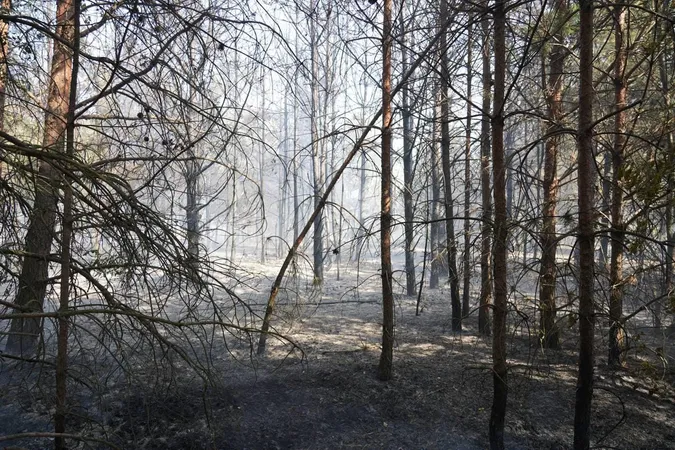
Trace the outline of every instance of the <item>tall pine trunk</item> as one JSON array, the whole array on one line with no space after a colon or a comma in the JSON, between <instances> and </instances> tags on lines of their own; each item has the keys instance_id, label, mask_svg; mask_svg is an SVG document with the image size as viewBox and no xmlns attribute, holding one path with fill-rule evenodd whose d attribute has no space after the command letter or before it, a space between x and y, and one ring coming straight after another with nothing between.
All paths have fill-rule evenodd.
<instances>
[{"instance_id":1,"label":"tall pine trunk","mask_svg":"<svg viewBox=\"0 0 675 450\"><path fill-rule=\"evenodd\" d=\"M542 251L541 264L539 276L541 317L540 324L540 337L541 345L545 348L558 348L559 342L559 332L556 322L556 259L557 245L556 222L556 210L558 198L557 156L561 138L561 122L563 115L562 104L564 64L566 49L563 43L563 27L567 18L567 0L557 0L554 9L555 16L553 33L550 42L552 48L550 56L550 69L546 85L548 117L547 137L545 145L543 186L542 225L540 236Z\"/></svg>"},{"instance_id":2,"label":"tall pine trunk","mask_svg":"<svg viewBox=\"0 0 675 450\"><path fill-rule=\"evenodd\" d=\"M504 114L506 59L505 36L506 15L505 10L505 0L497 0L494 7L494 52L495 56L494 105L492 120L492 140L495 218L494 267L493 371L493 402L491 412L489 429L490 445L493 450L504 448L504 427L508 389L507 378L506 353L507 283L507 232L506 185L506 170L504 144Z\"/></svg>"},{"instance_id":3,"label":"tall pine trunk","mask_svg":"<svg viewBox=\"0 0 675 450\"><path fill-rule=\"evenodd\" d=\"M674 216L675 190L675 180L672 174L667 179L667 196L665 232L666 245L665 266L665 274L663 282L663 287L665 298L670 298L675 288L675 275L673 271L675 258L675 220ZM673 101L670 85L672 81L674 64L668 65L669 58L665 51L659 54L659 74L665 109L670 112L670 119L672 123ZM666 133L665 140L670 167L675 167L675 134L672 128ZM662 301L657 301L654 306L653 324L655 328L660 329L662 325L661 315L662 311ZM655 1L654 9L658 11L660 6L662 14L667 15L668 3ZM667 36L670 32L670 22L664 19L661 25L662 31ZM671 34L668 42L675 47L675 35Z\"/></svg>"},{"instance_id":4,"label":"tall pine trunk","mask_svg":"<svg viewBox=\"0 0 675 450\"><path fill-rule=\"evenodd\" d=\"M441 113L439 108L441 83L436 79L434 98L434 120L432 134L431 161L431 202L429 206L431 210L430 239L431 253L430 275L429 288L433 289L437 289L439 285L439 280L443 267L443 249L441 233L441 224L442 214L441 209L443 204L441 198L441 188L443 180L441 148L440 144L441 136Z\"/></svg>"},{"instance_id":5,"label":"tall pine trunk","mask_svg":"<svg viewBox=\"0 0 675 450\"><path fill-rule=\"evenodd\" d=\"M491 89L490 50L488 4L486 0L483 4L485 10L483 19L481 20L482 38L482 107L480 143L481 147L481 186L482 208L481 237L481 256L480 260L481 270L481 287L479 305L479 332L487 337L491 333L490 318L490 306L492 298L491 249L491 230L492 211L490 169L490 160L491 156L490 135Z\"/></svg>"},{"instance_id":6,"label":"tall pine trunk","mask_svg":"<svg viewBox=\"0 0 675 450\"><path fill-rule=\"evenodd\" d=\"M614 141L612 159L611 241L612 245L610 268L610 319L608 364L615 367L623 365L624 349L624 341L621 320L623 309L623 266L624 238L625 226L623 220L623 183L622 178L623 164L626 142L626 121L627 83L625 75L627 56L627 44L625 35L627 10L623 4L614 4L615 50L614 81L615 87L615 106Z\"/></svg>"},{"instance_id":7,"label":"tall pine trunk","mask_svg":"<svg viewBox=\"0 0 675 450\"><path fill-rule=\"evenodd\" d=\"M441 29L440 47L442 52L441 59L440 104L441 138L441 145L442 165L444 184L444 198L446 234L446 245L449 273L451 303L452 331L462 331L462 317L461 302L459 294L459 282L457 272L457 249L454 228L454 204L452 196L452 185L450 163L449 103L448 94L450 79L447 42L447 31ZM440 18L441 27L447 22L448 14L448 0L441 0Z\"/></svg>"},{"instance_id":8,"label":"tall pine trunk","mask_svg":"<svg viewBox=\"0 0 675 450\"><path fill-rule=\"evenodd\" d=\"M57 354L55 371L56 397L56 405L54 417L54 432L61 434L66 433L67 401L68 357L69 319L66 315L70 307L71 247L74 226L73 221L73 191L70 178L63 181L63 217L61 235L61 268L60 281L59 312L57 336ZM66 138L65 154L71 160L75 154L75 115L77 95L77 81L79 69L81 0L73 0L72 10L73 16L73 48L72 67L67 115ZM63 450L67 449L65 440L61 435L54 439L55 450Z\"/></svg>"},{"instance_id":9,"label":"tall pine trunk","mask_svg":"<svg viewBox=\"0 0 675 450\"><path fill-rule=\"evenodd\" d=\"M472 61L473 29L470 22L467 32L467 62L466 69L467 73L466 112L465 149L464 180L464 242L463 267L462 317L469 316L470 304L470 285L471 281L470 254L471 243L470 240L470 229L471 225L470 216L471 174L470 166L471 158L471 142L472 110L472 85L473 75Z\"/></svg>"},{"instance_id":10,"label":"tall pine trunk","mask_svg":"<svg viewBox=\"0 0 675 450\"><path fill-rule=\"evenodd\" d=\"M25 254L19 279L19 289L14 302L21 308L18 312L39 312L43 310L45 297L49 282L49 262L52 257L51 249L54 238L58 206L59 172L45 159L40 162L38 177L36 176L35 197L25 240ZM43 149L52 154L63 153L72 75L72 46L74 35L74 25L73 4L71 0L57 0L57 23L51 64L43 142ZM39 318L16 318L12 320L6 347L7 352L17 355L30 356L35 353L42 324Z\"/></svg>"},{"instance_id":11,"label":"tall pine trunk","mask_svg":"<svg viewBox=\"0 0 675 450\"><path fill-rule=\"evenodd\" d=\"M319 63L318 42L316 26L318 7L318 1L314 0L310 14L311 75L311 108L310 113L313 180L313 188L314 208L318 208L323 193L324 173L324 164L320 148L318 122L319 94ZM313 227L314 232L313 239L313 261L314 283L319 285L323 283L323 211L315 216Z\"/></svg>"},{"instance_id":12,"label":"tall pine trunk","mask_svg":"<svg viewBox=\"0 0 675 450\"><path fill-rule=\"evenodd\" d=\"M384 0L383 35L382 47L383 55L382 88L382 136L381 159L381 267L383 306L382 350L379 365L379 379L385 381L391 379L392 375L393 346L394 334L394 311L391 258L391 144L392 137L391 122L392 118L391 101L391 64L393 39L392 32L392 0Z\"/></svg>"},{"instance_id":13,"label":"tall pine trunk","mask_svg":"<svg viewBox=\"0 0 675 450\"><path fill-rule=\"evenodd\" d=\"M574 431L574 449L579 450L590 449L590 427L593 390L594 358L594 300L593 296L594 280L594 174L595 164L593 150L593 0L580 0L580 25L579 38L580 62L578 145L578 203L579 215L578 219L579 235L579 330L580 336L579 369L576 393Z\"/></svg>"},{"instance_id":14,"label":"tall pine trunk","mask_svg":"<svg viewBox=\"0 0 675 450\"><path fill-rule=\"evenodd\" d=\"M406 295L411 296L416 295L416 280L414 250L414 228L413 224L414 218L413 195L413 161L412 134L412 116L409 104L409 85L407 81L402 89L403 144L404 148L403 158L404 184L403 194L404 200L404 209L405 223L404 227L405 239L405 260L406 282ZM405 31L404 29L405 23L401 15L402 42L401 47L402 67L403 73L407 73L409 65Z\"/></svg>"},{"instance_id":15,"label":"tall pine trunk","mask_svg":"<svg viewBox=\"0 0 675 450\"><path fill-rule=\"evenodd\" d=\"M9 44L8 36L9 24L6 20L0 20L0 102L0 130L4 131L4 120L6 100L6 93L8 78L8 66ZM11 0L1 0L0 5L4 14L11 14L12 3ZM3 175L1 162L0 164L0 177Z\"/></svg>"}]
</instances>

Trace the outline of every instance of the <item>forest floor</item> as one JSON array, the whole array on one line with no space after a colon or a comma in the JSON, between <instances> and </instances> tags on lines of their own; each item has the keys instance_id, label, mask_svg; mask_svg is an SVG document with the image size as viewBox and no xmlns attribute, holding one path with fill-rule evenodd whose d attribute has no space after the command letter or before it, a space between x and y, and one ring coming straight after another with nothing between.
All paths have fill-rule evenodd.
<instances>
[{"instance_id":1,"label":"forest floor","mask_svg":"<svg viewBox=\"0 0 675 450\"><path fill-rule=\"evenodd\" d=\"M207 388L185 372L172 375L170 384L128 383L94 401L77 397L78 386L72 386L75 414L68 421L73 433L109 440L124 449L488 449L487 431L492 397L491 340L478 336L476 312L465 320L462 334L450 331L450 307L447 288L424 292L420 316L416 316L416 299L396 295L396 345L394 355L394 380L379 382L376 375L381 337L379 278L375 265L344 268L339 282L330 271L322 290L281 299L275 326L300 346L301 352L270 339L266 358L259 358L241 343L212 350L221 353L212 371L215 385ZM647 449L675 449L675 373L673 369L673 338L653 331L645 332L640 340L658 351L630 353L626 370L612 371L606 366L601 327L598 334L592 437L594 448ZM575 327L564 330L561 350L541 351L534 333L527 333L533 319L524 307L509 317L509 393L506 423L506 449L571 449L573 430L577 356ZM28 368L14 369L7 360L0 367L0 435L51 430L50 390L36 391L30 381L49 376L49 371L27 373ZM261 304L277 265L270 265L268 273L259 272L257 302ZM51 447L45 439L0 441L0 449L13 444L32 449ZM73 442L73 448L108 448L90 441ZM250 285L249 298L255 295L256 285ZM310 284L296 292L312 292Z\"/></svg>"}]
</instances>

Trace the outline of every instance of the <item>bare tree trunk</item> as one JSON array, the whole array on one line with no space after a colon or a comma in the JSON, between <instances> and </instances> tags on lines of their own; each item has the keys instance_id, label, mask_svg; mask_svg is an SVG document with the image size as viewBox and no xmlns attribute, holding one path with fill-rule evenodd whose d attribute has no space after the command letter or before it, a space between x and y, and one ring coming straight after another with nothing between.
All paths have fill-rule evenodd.
<instances>
[{"instance_id":1,"label":"bare tree trunk","mask_svg":"<svg viewBox=\"0 0 675 450\"><path fill-rule=\"evenodd\" d=\"M310 34L311 56L311 109L310 113L312 148L313 188L314 207L317 208L323 195L324 172L318 132L319 85L318 48L316 26L318 6L318 1L314 0L310 16ZM323 283L323 214L321 213L316 215L313 226L314 227L313 246L313 259L314 283L319 285Z\"/></svg>"},{"instance_id":2,"label":"bare tree trunk","mask_svg":"<svg viewBox=\"0 0 675 450\"><path fill-rule=\"evenodd\" d=\"M673 269L675 258L675 225L673 208L675 193L675 181L671 173L667 180L668 192L667 196L665 232L666 244L664 287L665 298L670 298L675 288L675 283ZM673 111L672 92L670 88L671 78L674 66L668 67L668 57L665 52L661 52L659 58L659 70L662 92L666 111ZM672 129L665 135L669 161L672 168L675 164L675 138ZM653 322L656 329L660 329L662 325L661 315L662 313L662 301L657 301L654 306L654 311ZM667 11L667 3L655 1L654 9L658 11L660 3L663 14ZM664 34L671 33L670 22L664 20L662 25ZM671 38L675 39L675 35L671 34ZM670 43L675 45L675 41Z\"/></svg>"},{"instance_id":3,"label":"bare tree trunk","mask_svg":"<svg viewBox=\"0 0 675 450\"><path fill-rule=\"evenodd\" d=\"M70 307L71 243L73 232L73 193L70 179L64 179L63 219L61 234L61 264L59 313L66 314ZM58 317L56 374L56 405L54 419L54 431L61 434L66 432L68 351L69 319L65 314ZM72 8L72 19L73 29L72 33L73 50L69 97L67 110L66 143L65 153L69 158L73 158L75 154L75 107L77 99L77 81L79 69L80 31L80 22L81 0L73 0ZM59 436L54 441L56 450L63 450L67 448L64 438Z\"/></svg>"},{"instance_id":4,"label":"bare tree trunk","mask_svg":"<svg viewBox=\"0 0 675 450\"><path fill-rule=\"evenodd\" d=\"M627 43L625 37L627 8L617 2L614 6L615 34L615 64L614 68L615 102L614 145L612 159L612 170L611 238L612 248L610 266L610 319L608 365L616 367L624 365L624 339L621 321L623 310L623 258L625 235L625 225L623 219L623 162L626 143L626 123L627 81L625 75L627 56Z\"/></svg>"},{"instance_id":5,"label":"bare tree trunk","mask_svg":"<svg viewBox=\"0 0 675 450\"><path fill-rule=\"evenodd\" d=\"M200 195L199 188L199 183L200 169L195 152L190 143L187 144L191 146L188 151L188 159L186 162L185 182L186 180L186 204L185 208L186 212L187 244L188 258L192 267L196 268L197 262L199 258L200 226L199 220L200 212L199 199Z\"/></svg>"},{"instance_id":6,"label":"bare tree trunk","mask_svg":"<svg viewBox=\"0 0 675 450\"><path fill-rule=\"evenodd\" d=\"M263 68L263 73L261 79L262 96L261 105L262 110L261 115L261 141L259 145L260 150L259 155L259 161L260 165L259 170L259 180L260 196L263 206L260 210L261 216L260 256L260 260L261 264L265 264L266 260L266 240L264 230L265 230L266 212L264 207L265 189L264 178L265 156L266 134L266 92L265 73Z\"/></svg>"},{"instance_id":7,"label":"bare tree trunk","mask_svg":"<svg viewBox=\"0 0 675 450\"><path fill-rule=\"evenodd\" d=\"M19 289L14 302L22 309L16 312L42 312L44 305L44 301L49 281L48 269L56 223L58 197L59 173L46 159L40 162L33 208L29 217L29 224L25 240L25 254L19 279ZM43 142L43 148L49 153L62 153L68 112L72 72L72 46L74 34L73 0L58 0L56 35L51 66ZM41 329L41 320L36 318L16 318L12 320L6 347L6 352L17 355L30 356L35 353Z\"/></svg>"},{"instance_id":8,"label":"bare tree trunk","mask_svg":"<svg viewBox=\"0 0 675 450\"><path fill-rule=\"evenodd\" d=\"M440 29L441 35L440 43L441 53L440 113L441 129L441 144L442 166L445 192L444 196L446 235L446 245L449 268L449 274L452 317L452 331L462 331L462 307L459 292L459 281L457 271L457 249L454 228L454 204L452 196L452 183L450 167L450 155L449 106L448 93L450 80L449 65L447 53L447 31ZM440 22L441 26L448 20L448 0L441 0L440 14L441 18Z\"/></svg>"},{"instance_id":9,"label":"bare tree trunk","mask_svg":"<svg viewBox=\"0 0 675 450\"><path fill-rule=\"evenodd\" d=\"M574 449L579 450L590 449L590 432L591 410L593 392L594 354L593 342L594 338L594 301L593 297L594 279L594 194L593 115L593 0L580 0L580 28L579 37L580 63L578 146L578 162L579 254L580 273L579 278L579 330L580 336L579 369L576 394L574 430Z\"/></svg>"},{"instance_id":10,"label":"bare tree trunk","mask_svg":"<svg viewBox=\"0 0 675 450\"><path fill-rule=\"evenodd\" d=\"M435 96L434 121L432 134L431 169L431 230L430 235L431 253L430 276L429 288L434 289L438 288L440 275L443 268L443 248L441 234L441 188L443 177L442 173L441 138L441 112L439 107L440 101L441 82L437 79L435 89Z\"/></svg>"},{"instance_id":11,"label":"bare tree trunk","mask_svg":"<svg viewBox=\"0 0 675 450\"><path fill-rule=\"evenodd\" d=\"M492 140L493 164L495 220L494 270L493 369L493 402L491 411L489 431L491 450L504 449L504 427L508 389L507 378L506 353L507 284L507 219L505 185L506 166L504 155L504 114L506 59L505 36L506 17L505 12L505 0L496 0L494 7L494 40L495 58L494 105L492 121Z\"/></svg>"},{"instance_id":12,"label":"bare tree trunk","mask_svg":"<svg viewBox=\"0 0 675 450\"><path fill-rule=\"evenodd\" d=\"M367 180L366 175L367 161L367 157L365 149L360 149L360 166L359 173L360 177L358 203L358 226L356 240L356 252L355 256L357 260L360 256L365 237L366 231L364 224L364 209L366 185ZM366 123L366 110L367 86L366 78L364 75L363 82L363 94L364 102L361 106L362 122Z\"/></svg>"},{"instance_id":13,"label":"bare tree trunk","mask_svg":"<svg viewBox=\"0 0 675 450\"><path fill-rule=\"evenodd\" d=\"M293 180L293 241L297 241L299 234L299 229L300 211L298 181L299 176L298 157L298 132L299 104L297 91L293 97L293 172L292 176ZM299 42L297 29L294 40L295 54L299 55ZM299 75L299 69L297 66L294 73L294 85L296 89L299 85L298 81ZM296 4L295 15L295 22L299 24L299 9Z\"/></svg>"},{"instance_id":14,"label":"bare tree trunk","mask_svg":"<svg viewBox=\"0 0 675 450\"><path fill-rule=\"evenodd\" d=\"M467 115L466 122L464 180L464 243L463 268L462 317L469 316L470 306L470 285L471 281L470 254L471 243L470 240L470 233L471 221L469 220L470 214L471 172L470 168L471 152L472 101L471 100L472 94L473 70L472 66L473 26L469 24L467 32L467 62L466 69L467 73L466 112Z\"/></svg>"},{"instance_id":15,"label":"bare tree trunk","mask_svg":"<svg viewBox=\"0 0 675 450\"><path fill-rule=\"evenodd\" d=\"M404 178L404 190L403 188L405 222L404 228L405 232L405 250L406 292L408 296L416 296L416 280L414 250L414 230L413 183L414 179L413 168L412 129L412 116L409 105L409 85L407 82L402 89L403 147L404 146L403 162ZM402 62L403 73L407 73L408 69L408 55L406 43L406 34L404 29L405 23L401 14L402 44L401 42Z\"/></svg>"},{"instance_id":16,"label":"bare tree trunk","mask_svg":"<svg viewBox=\"0 0 675 450\"><path fill-rule=\"evenodd\" d=\"M479 332L487 336L491 334L490 317L489 313L492 295L491 254L491 233L492 205L490 191L490 160L491 156L490 137L491 87L490 52L490 39L488 11L488 4L486 0L483 4L485 11L485 15L481 21L482 35L482 110L480 143L481 141L481 184L482 206L481 241L481 285L479 309Z\"/></svg>"},{"instance_id":17,"label":"bare tree trunk","mask_svg":"<svg viewBox=\"0 0 675 450\"><path fill-rule=\"evenodd\" d=\"M361 149L360 168L359 172L360 176L358 206L358 226L356 244L357 242L356 251L356 260L361 253L365 237L366 232L364 224L364 206L365 200L366 178L367 158L365 149ZM365 110L364 112L364 119L365 117Z\"/></svg>"},{"instance_id":18,"label":"bare tree trunk","mask_svg":"<svg viewBox=\"0 0 675 450\"><path fill-rule=\"evenodd\" d=\"M556 259L557 245L556 222L556 211L558 196L557 155L561 134L563 80L563 74L566 49L563 44L563 27L567 18L567 0L557 0L554 9L555 19L554 32L551 38L552 51L550 57L550 70L546 86L549 124L547 130L544 159L543 194L542 214L543 218L540 238L542 249L541 265L539 277L541 318L540 323L540 341L544 348L559 348L559 332L556 322Z\"/></svg>"},{"instance_id":19,"label":"bare tree trunk","mask_svg":"<svg viewBox=\"0 0 675 450\"><path fill-rule=\"evenodd\" d=\"M603 155L603 171L602 194L602 205L601 209L604 216L601 221L603 228L609 229L611 226L611 210L610 203L612 180L612 151L606 150ZM609 244L609 231L600 235L600 240L601 264L605 272L610 265Z\"/></svg>"},{"instance_id":20,"label":"bare tree trunk","mask_svg":"<svg viewBox=\"0 0 675 450\"><path fill-rule=\"evenodd\" d=\"M0 20L0 102L0 130L4 131L4 119L6 99L6 92L8 77L8 64L9 42L8 38L9 24L6 20ZM1 0L0 5L4 14L11 14L12 4L11 0ZM2 163L0 163L0 178L3 174L2 169Z\"/></svg>"},{"instance_id":21,"label":"bare tree trunk","mask_svg":"<svg viewBox=\"0 0 675 450\"><path fill-rule=\"evenodd\" d=\"M283 120L283 139L281 163L280 187L281 197L279 204L278 233L277 257L281 257L286 250L286 206L288 199L288 165L289 161L288 157L289 137L288 121L289 117L288 104L288 100L289 92L286 90L285 94Z\"/></svg>"},{"instance_id":22,"label":"bare tree trunk","mask_svg":"<svg viewBox=\"0 0 675 450\"><path fill-rule=\"evenodd\" d=\"M506 202L507 216L509 220L514 220L513 205L514 187L512 163L514 135L513 127L505 131L505 144L506 176Z\"/></svg>"},{"instance_id":23,"label":"bare tree trunk","mask_svg":"<svg viewBox=\"0 0 675 450\"><path fill-rule=\"evenodd\" d=\"M391 64L393 37L392 32L392 0L384 0L383 33L382 47L383 51L382 92L382 112L381 187L381 268L383 300L383 316L382 349L379 365L379 379L385 381L391 379L392 375L393 345L394 337L394 309L391 258L391 145L392 134L391 125L392 114L391 107L392 94L391 87Z\"/></svg>"}]
</instances>

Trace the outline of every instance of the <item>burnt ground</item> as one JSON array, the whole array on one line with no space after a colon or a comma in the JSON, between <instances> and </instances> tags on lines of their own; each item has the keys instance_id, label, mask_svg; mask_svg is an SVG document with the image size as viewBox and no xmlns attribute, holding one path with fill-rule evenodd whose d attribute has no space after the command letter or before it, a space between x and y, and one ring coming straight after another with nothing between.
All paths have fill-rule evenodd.
<instances>
[{"instance_id":1,"label":"burnt ground","mask_svg":"<svg viewBox=\"0 0 675 450\"><path fill-rule=\"evenodd\" d=\"M323 296L308 296L304 303L296 298L280 305L277 327L300 345L303 354L272 340L266 358L257 358L244 346L215 347L212 384L207 388L185 368L177 364L170 376L144 367L144 375L116 383L109 381L105 391L93 392L74 381L70 387L73 402L69 426L73 433L86 437L105 439L124 449L481 449L488 448L487 432L492 394L490 339L477 337L475 312L465 322L462 334L450 332L449 305L445 289L424 296L421 315L415 316L415 299L397 296L394 377L389 383L378 381L375 374L379 355L380 327L377 277L365 278L358 291L349 289L355 281L327 281ZM629 356L627 370L611 371L604 364L603 329L599 326L592 436L594 448L647 449L675 449L675 397L672 349L675 345L665 332L645 331ZM561 350L543 352L527 328L533 324L525 304L509 316L509 400L506 421L506 447L513 449L571 449L576 377L576 330L573 323L564 331ZM50 369L29 372L28 366L13 367L10 361L3 361L0 374L0 435L51 430ZM19 445L33 449L51 447L47 439L0 441L0 446ZM72 441L72 448L108 448L92 441Z\"/></svg>"}]
</instances>

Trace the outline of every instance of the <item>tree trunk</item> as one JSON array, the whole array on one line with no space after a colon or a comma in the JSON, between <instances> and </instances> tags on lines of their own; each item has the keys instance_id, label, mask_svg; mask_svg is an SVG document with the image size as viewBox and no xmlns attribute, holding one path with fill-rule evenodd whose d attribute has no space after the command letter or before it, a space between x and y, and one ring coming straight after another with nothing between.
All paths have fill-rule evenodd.
<instances>
[{"instance_id":1,"label":"tree trunk","mask_svg":"<svg viewBox=\"0 0 675 450\"><path fill-rule=\"evenodd\" d=\"M310 34L311 56L311 103L310 120L311 124L313 184L313 189L314 207L317 208L323 195L324 171L324 166L320 147L318 127L319 89L319 59L316 26L318 6L318 1L314 0L310 16ZM314 232L313 239L313 260L314 284L319 285L323 284L323 213L318 213L315 218L313 225Z\"/></svg>"},{"instance_id":2,"label":"tree trunk","mask_svg":"<svg viewBox=\"0 0 675 450\"><path fill-rule=\"evenodd\" d=\"M264 172L265 162L266 128L266 96L265 75L264 71L261 78L261 85L262 93L261 106L262 110L261 115L261 141L259 145L260 150L259 155L259 161L260 165L259 170L259 183L261 203L264 205L265 190L265 186L264 182L265 178ZM265 208L261 206L260 211L261 215L260 256L260 260L261 264L265 264L266 260L266 240L264 230L265 230L266 214Z\"/></svg>"},{"instance_id":3,"label":"tree trunk","mask_svg":"<svg viewBox=\"0 0 675 450\"><path fill-rule=\"evenodd\" d=\"M299 177L298 173L299 169L298 160L299 156L298 151L298 134L299 104L297 92L293 97L293 175L292 173L293 181L293 242L297 241L299 234L299 230L300 210L298 182ZM298 81L299 75L299 68L296 67L294 74L294 85L296 89L299 85ZM296 31L294 44L295 48L295 54L299 55L299 39ZM299 9L296 5L295 14L295 22L299 24Z\"/></svg>"},{"instance_id":4,"label":"tree trunk","mask_svg":"<svg viewBox=\"0 0 675 450\"><path fill-rule=\"evenodd\" d=\"M482 34L482 103L481 134L480 138L481 146L481 185L482 207L481 240L481 286L479 306L479 331L482 335L489 336L491 332L490 319L490 306L492 298L491 247L491 233L492 205L490 191L490 155L491 151L490 142L491 81L490 56L490 39L488 11L488 4L486 0L483 4L485 9L485 15L481 22Z\"/></svg>"},{"instance_id":5,"label":"tree trunk","mask_svg":"<svg viewBox=\"0 0 675 450\"><path fill-rule=\"evenodd\" d=\"M391 125L392 114L391 107L391 63L393 38L392 33L392 0L384 0L383 33L382 47L383 51L382 96L382 115L381 186L381 267L383 302L382 350L379 365L379 378L384 381L392 379L393 346L394 334L394 311L392 277L391 256L390 252L391 238L391 143L392 136Z\"/></svg>"},{"instance_id":6,"label":"tree trunk","mask_svg":"<svg viewBox=\"0 0 675 450\"><path fill-rule=\"evenodd\" d=\"M29 216L29 223L25 241L25 252L19 282L19 288L15 302L21 309L16 312L42 312L44 305L44 301L49 281L49 263L57 216L59 173L47 160L42 160L39 165L39 173L37 178L34 204ZM51 64L43 142L43 148L49 153L63 153L64 135L66 127L72 76L72 46L74 34L73 0L57 0L57 25ZM41 320L36 318L24 319L15 317L12 321L6 347L8 353L29 357L35 353L41 329Z\"/></svg>"},{"instance_id":7,"label":"tree trunk","mask_svg":"<svg viewBox=\"0 0 675 450\"><path fill-rule=\"evenodd\" d=\"M625 75L627 56L627 45L625 37L627 8L621 4L616 3L614 7L615 33L615 65L614 69L615 101L614 145L612 157L612 193L611 216L611 238L612 246L610 266L610 317L608 365L618 367L624 364L624 335L621 322L623 307L623 262L625 227L623 220L623 183L622 179L624 152L626 144L626 121L627 83Z\"/></svg>"},{"instance_id":8,"label":"tree trunk","mask_svg":"<svg viewBox=\"0 0 675 450\"><path fill-rule=\"evenodd\" d=\"M450 165L450 155L449 106L448 94L450 79L447 51L447 32L441 29L440 47L442 52L441 59L440 102L441 140L442 165L444 184L444 198L446 233L446 247L448 260L452 317L452 331L462 331L462 307L459 292L459 282L457 272L457 249L454 230L454 204L452 196L452 191ZM448 12L448 0L441 0L440 23L442 27L447 20Z\"/></svg>"},{"instance_id":9,"label":"tree trunk","mask_svg":"<svg viewBox=\"0 0 675 450\"><path fill-rule=\"evenodd\" d=\"M56 368L55 366L56 402L54 421L54 432L61 434L66 433L67 396L69 319L66 315L61 315L58 319ZM59 312L63 314L67 313L70 307L71 244L73 232L73 192L70 179L65 179L64 183L63 218L61 234L61 264ZM75 108L77 97L77 81L79 69L80 31L80 22L81 0L73 0L72 8L73 40L73 47L72 66L67 114L66 139L66 155L72 159L75 154ZM63 450L67 448L64 438L59 436L54 441L56 450Z\"/></svg>"},{"instance_id":10,"label":"tree trunk","mask_svg":"<svg viewBox=\"0 0 675 450\"><path fill-rule=\"evenodd\" d=\"M288 121L289 117L288 104L288 100L289 92L287 90L285 94L283 118L283 138L281 162L280 187L281 196L279 204L277 258L281 257L287 249L286 238L286 206L288 199L288 168L289 126Z\"/></svg>"},{"instance_id":11,"label":"tree trunk","mask_svg":"<svg viewBox=\"0 0 675 450\"><path fill-rule=\"evenodd\" d=\"M505 12L505 0L497 0L494 7L494 39L495 61L494 104L492 123L492 140L493 164L495 220L494 266L493 373L493 402L491 411L489 431L491 450L504 449L504 427L508 389L507 380L506 351L507 283L507 234L506 185L505 181L506 169L504 154L504 112L506 63L505 30L506 17Z\"/></svg>"},{"instance_id":12,"label":"tree trunk","mask_svg":"<svg viewBox=\"0 0 675 450\"><path fill-rule=\"evenodd\" d=\"M414 227L413 223L414 219L413 198L413 165L412 132L412 116L409 105L409 85L407 82L402 89L403 147L404 146L403 160L404 180L404 187L403 191L405 223L404 227L405 237L405 259L406 281L406 292L408 296L416 296L416 280L414 250ZM408 70L408 56L405 38L406 36L404 28L405 24L402 15L401 17L402 41L401 45L402 59L402 68L405 74Z\"/></svg>"},{"instance_id":13,"label":"tree trunk","mask_svg":"<svg viewBox=\"0 0 675 450\"><path fill-rule=\"evenodd\" d=\"M4 119L6 99L6 92L8 77L8 65L9 43L8 37L9 23L4 20L0 20L0 102L0 130L4 131ZM4 14L11 14L12 3L11 0L1 0L0 5ZM3 174L2 167L2 163L0 163L0 179Z\"/></svg>"},{"instance_id":14,"label":"tree trunk","mask_svg":"<svg viewBox=\"0 0 675 450\"><path fill-rule=\"evenodd\" d=\"M576 395L574 429L574 449L579 450L590 449L590 427L592 398L593 394L594 352L593 344L594 336L594 301L593 297L594 279L594 181L593 172L595 168L593 147L593 0L580 0L580 28L579 37L580 63L578 146L578 154L579 264L579 331L580 335L579 368Z\"/></svg>"},{"instance_id":15,"label":"tree trunk","mask_svg":"<svg viewBox=\"0 0 675 450\"><path fill-rule=\"evenodd\" d=\"M196 269L198 258L199 260L200 228L200 223L199 219L200 213L199 199L200 195L199 188L199 178L200 170L199 165L193 148L188 149L188 159L186 162L186 171L185 175L186 187L186 214L187 242L188 260L193 269Z\"/></svg>"},{"instance_id":16,"label":"tree trunk","mask_svg":"<svg viewBox=\"0 0 675 450\"><path fill-rule=\"evenodd\" d=\"M675 181L672 174L667 178L667 196L665 232L666 244L665 248L666 252L665 259L665 273L663 286L665 298L670 300L675 288L675 275L673 271L675 256L675 223L673 210L675 199ZM668 68L668 57L666 52L661 52L659 56L659 72L665 108L666 111L673 111L672 93L670 89L671 77L673 72L672 67ZM670 167L675 167L675 138L672 129L665 136ZM661 317L662 311L662 301L657 301L654 306L654 312L653 321L655 329L660 329L662 325ZM660 3L663 15L667 13L667 3L660 2L655 1L654 9L658 11ZM667 20L663 20L663 34L670 34L670 24ZM675 38L672 34L671 38ZM675 45L675 42L670 42Z\"/></svg>"},{"instance_id":17,"label":"tree trunk","mask_svg":"<svg viewBox=\"0 0 675 450\"><path fill-rule=\"evenodd\" d=\"M462 317L469 316L470 306L470 285L471 281L470 252L471 245L470 238L470 233L471 221L469 220L470 214L471 174L470 166L471 158L471 146L472 104L471 100L472 92L472 61L473 29L470 23L467 32L467 63L466 67L467 75L466 109L465 150L464 179L464 243L463 268Z\"/></svg>"},{"instance_id":18,"label":"tree trunk","mask_svg":"<svg viewBox=\"0 0 675 450\"><path fill-rule=\"evenodd\" d=\"M437 84L435 88L434 100L436 103L434 110L434 121L432 134L431 165L431 214L431 230L430 235L431 253L430 276L429 288L433 289L437 289L439 285L439 280L443 267L443 249L440 226L442 201L441 203L441 188L443 177L442 172L441 141L441 115L440 108L437 107L440 102L440 83L437 79Z\"/></svg>"},{"instance_id":19,"label":"tree trunk","mask_svg":"<svg viewBox=\"0 0 675 450\"><path fill-rule=\"evenodd\" d=\"M567 18L567 0L557 0L554 8L555 20L554 31L550 41L552 48L550 59L550 69L546 86L548 115L549 124L546 130L547 134L544 157L543 194L542 214L543 218L540 239L542 250L541 264L539 276L541 317L540 324L540 339L542 347L556 349L559 345L559 332L556 322L556 259L557 245L556 222L556 209L558 197L557 158L558 149L561 139L561 122L563 115L562 104L564 63L566 50L563 44L563 27Z\"/></svg>"}]
</instances>

